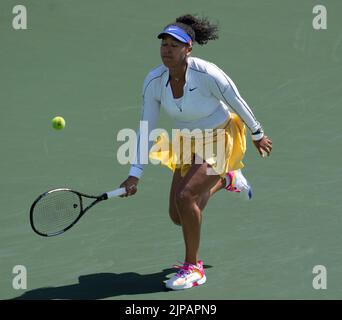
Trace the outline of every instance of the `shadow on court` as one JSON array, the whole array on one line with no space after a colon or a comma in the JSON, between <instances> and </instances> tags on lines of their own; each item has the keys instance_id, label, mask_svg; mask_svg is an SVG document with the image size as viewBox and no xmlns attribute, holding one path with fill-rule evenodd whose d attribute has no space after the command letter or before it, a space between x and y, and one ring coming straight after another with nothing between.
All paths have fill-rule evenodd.
<instances>
[{"instance_id":1,"label":"shadow on court","mask_svg":"<svg viewBox=\"0 0 342 320\"><path fill-rule=\"evenodd\" d=\"M148 293L165 292L169 291L165 287L163 282L168 274L175 272L174 268L169 268L157 273L143 275L132 272L118 274L112 273L106 273L92 274L79 277L79 283L65 286L41 288L25 292L24 294L12 300L37 300L68 299L79 299L90 300L103 299L123 295L148 294ZM205 266L205 268L211 268L211 266Z\"/></svg>"}]
</instances>

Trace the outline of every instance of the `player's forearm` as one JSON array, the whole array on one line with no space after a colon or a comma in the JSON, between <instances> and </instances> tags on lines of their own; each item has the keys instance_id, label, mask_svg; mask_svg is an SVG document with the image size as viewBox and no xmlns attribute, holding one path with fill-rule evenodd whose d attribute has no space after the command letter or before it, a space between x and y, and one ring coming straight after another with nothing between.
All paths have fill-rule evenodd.
<instances>
[{"instance_id":1,"label":"player's forearm","mask_svg":"<svg viewBox=\"0 0 342 320\"><path fill-rule=\"evenodd\" d=\"M230 86L223 94L223 95L227 102L231 107L239 116L250 130L252 135L253 140L258 140L262 138L263 134L262 126L257 120L253 112L248 105L242 98L239 94L237 94Z\"/></svg>"}]
</instances>

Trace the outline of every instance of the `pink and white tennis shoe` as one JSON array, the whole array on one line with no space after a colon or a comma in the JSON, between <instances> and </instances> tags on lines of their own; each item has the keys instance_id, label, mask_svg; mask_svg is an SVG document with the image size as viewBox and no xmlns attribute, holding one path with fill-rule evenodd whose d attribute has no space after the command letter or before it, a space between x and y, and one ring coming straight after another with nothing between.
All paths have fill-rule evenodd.
<instances>
[{"instance_id":1,"label":"pink and white tennis shoe","mask_svg":"<svg viewBox=\"0 0 342 320\"><path fill-rule=\"evenodd\" d=\"M227 191L241 193L239 192L243 192L246 193L249 200L251 200L253 193L252 188L249 184L247 180L243 175L240 169L236 170L227 172L226 174L226 186L225 188Z\"/></svg>"},{"instance_id":2,"label":"pink and white tennis shoe","mask_svg":"<svg viewBox=\"0 0 342 320\"><path fill-rule=\"evenodd\" d=\"M164 282L168 289L176 290L180 290L187 289L204 284L206 281L206 277L204 272L203 263L200 259L196 265L184 262L182 265L175 265L174 267L178 269L177 273L168 280Z\"/></svg>"}]
</instances>

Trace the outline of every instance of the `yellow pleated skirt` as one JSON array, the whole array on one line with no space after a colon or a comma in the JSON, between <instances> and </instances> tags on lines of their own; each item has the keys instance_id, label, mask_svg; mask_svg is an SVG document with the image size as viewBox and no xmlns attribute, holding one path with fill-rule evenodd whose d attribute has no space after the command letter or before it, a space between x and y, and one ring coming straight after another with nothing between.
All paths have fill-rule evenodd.
<instances>
[{"instance_id":1,"label":"yellow pleated skirt","mask_svg":"<svg viewBox=\"0 0 342 320\"><path fill-rule=\"evenodd\" d=\"M239 116L234 113L230 113L230 117L220 126L214 129L211 133L206 136L209 139L204 139L204 132L200 135L189 136L181 130L173 137L171 143L167 135L161 134L152 146L149 156L153 163L159 162L173 171L177 169L181 169L181 176L185 176L193 163L203 163L204 161L211 165L214 174L224 177L226 172L240 169L244 167L242 160L246 151L246 128Z\"/></svg>"}]
</instances>

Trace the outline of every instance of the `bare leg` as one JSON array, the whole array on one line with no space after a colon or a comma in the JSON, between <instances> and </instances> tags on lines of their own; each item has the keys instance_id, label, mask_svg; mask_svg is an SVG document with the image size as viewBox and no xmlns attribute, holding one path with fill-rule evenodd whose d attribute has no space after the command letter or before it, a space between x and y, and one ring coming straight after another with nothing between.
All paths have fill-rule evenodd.
<instances>
[{"instance_id":1,"label":"bare leg","mask_svg":"<svg viewBox=\"0 0 342 320\"><path fill-rule=\"evenodd\" d=\"M169 215L171 219L175 224L180 226L182 224L181 223L178 210L176 203L176 191L179 187L182 180L179 169L174 172L170 193L169 200ZM220 178L222 179L219 179L215 186L213 186L210 190L210 191L203 193L203 195L198 198L197 203L198 206L203 213L203 211L210 197L215 193L220 190L224 188L226 183L224 178Z\"/></svg>"},{"instance_id":2,"label":"bare leg","mask_svg":"<svg viewBox=\"0 0 342 320\"><path fill-rule=\"evenodd\" d=\"M178 210L176 203L176 195L177 189L179 189L180 184L183 178L181 177L180 170L176 169L174 173L170 191L169 200L169 215L174 224L179 225L180 227L181 223L180 218Z\"/></svg>"},{"instance_id":3,"label":"bare leg","mask_svg":"<svg viewBox=\"0 0 342 320\"><path fill-rule=\"evenodd\" d=\"M186 176L181 181L179 190L177 190L176 198L176 202L182 227L185 244L186 253L185 254L185 261L193 264L197 264L200 239L200 233L202 217L202 208L207 202L210 196L210 189L217 184L220 179L219 175L207 175L208 163L204 163L202 164L193 164Z\"/></svg>"},{"instance_id":4,"label":"bare leg","mask_svg":"<svg viewBox=\"0 0 342 320\"><path fill-rule=\"evenodd\" d=\"M211 195L211 191L210 190L206 192L202 195L202 196L198 198L197 203L198 206L203 213L203 211L204 209L207 204L208 201Z\"/></svg>"},{"instance_id":5,"label":"bare leg","mask_svg":"<svg viewBox=\"0 0 342 320\"><path fill-rule=\"evenodd\" d=\"M217 192L218 191L224 188L226 184L226 182L224 178L220 178L222 179L219 179L215 186L213 186L210 190L210 196L211 196Z\"/></svg>"}]
</instances>

